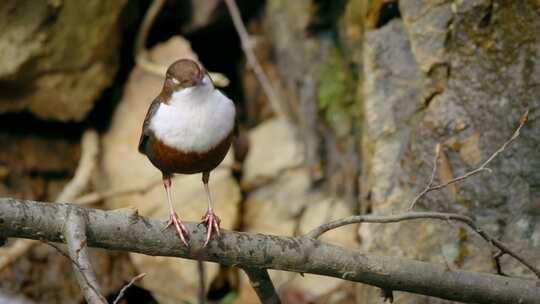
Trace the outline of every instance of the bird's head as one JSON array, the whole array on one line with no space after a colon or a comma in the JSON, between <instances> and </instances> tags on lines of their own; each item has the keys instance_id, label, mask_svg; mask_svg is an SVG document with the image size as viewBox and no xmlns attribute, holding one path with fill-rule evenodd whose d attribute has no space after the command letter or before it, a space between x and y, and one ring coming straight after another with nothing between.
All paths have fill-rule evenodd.
<instances>
[{"instance_id":1,"label":"bird's head","mask_svg":"<svg viewBox=\"0 0 540 304\"><path fill-rule=\"evenodd\" d=\"M184 89L200 86L205 86L211 84L208 74L205 69L196 62L190 59L181 59L171 64L167 70L164 86L172 92L178 92Z\"/></svg>"}]
</instances>

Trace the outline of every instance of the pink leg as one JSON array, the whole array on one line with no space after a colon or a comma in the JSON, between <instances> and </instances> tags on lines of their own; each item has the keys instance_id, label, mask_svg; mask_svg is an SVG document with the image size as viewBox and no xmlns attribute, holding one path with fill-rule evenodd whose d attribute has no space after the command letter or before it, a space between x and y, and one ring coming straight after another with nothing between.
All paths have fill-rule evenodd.
<instances>
[{"instance_id":1,"label":"pink leg","mask_svg":"<svg viewBox=\"0 0 540 304\"><path fill-rule=\"evenodd\" d=\"M220 237L220 220L218 216L213 212L213 205L208 185L209 176L209 172L203 172L203 182L208 201L208 208L206 213L202 218L202 223L206 224L207 229L207 233L205 241L202 247L206 247L211 237L213 228Z\"/></svg>"},{"instance_id":2,"label":"pink leg","mask_svg":"<svg viewBox=\"0 0 540 304\"><path fill-rule=\"evenodd\" d=\"M175 210L173 206L172 201L171 184L172 184L170 176L164 174L163 178L164 186L166 191L170 214L170 218L167 224L164 229L166 229L173 224L175 228L178 235L182 241L186 246L189 246L186 239L189 239L188 231L180 219Z\"/></svg>"}]
</instances>

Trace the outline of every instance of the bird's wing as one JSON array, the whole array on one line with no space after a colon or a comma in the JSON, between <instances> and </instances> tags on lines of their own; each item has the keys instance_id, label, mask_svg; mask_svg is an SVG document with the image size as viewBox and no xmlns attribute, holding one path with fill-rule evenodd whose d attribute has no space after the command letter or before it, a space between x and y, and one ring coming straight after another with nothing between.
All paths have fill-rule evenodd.
<instances>
[{"instance_id":1,"label":"bird's wing","mask_svg":"<svg viewBox=\"0 0 540 304\"><path fill-rule=\"evenodd\" d=\"M145 152L145 148L148 138L150 134L150 123L151 119L154 115L158 109L162 101L161 101L160 97L156 97L158 98L154 99L149 108L145 117L143 124L140 138L138 147L138 151L141 153L146 154Z\"/></svg>"}]
</instances>

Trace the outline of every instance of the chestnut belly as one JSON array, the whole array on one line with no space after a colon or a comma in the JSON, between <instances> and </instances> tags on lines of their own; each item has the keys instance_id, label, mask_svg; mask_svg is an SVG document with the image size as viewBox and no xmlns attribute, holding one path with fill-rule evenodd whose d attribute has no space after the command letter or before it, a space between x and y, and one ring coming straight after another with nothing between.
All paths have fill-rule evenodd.
<instances>
[{"instance_id":1,"label":"chestnut belly","mask_svg":"<svg viewBox=\"0 0 540 304\"><path fill-rule=\"evenodd\" d=\"M170 174L176 173L183 174L191 174L205 172L209 172L218 166L222 161L226 155L233 139L232 132L226 138L213 148L205 152L183 152L164 144L154 136L150 136L149 148L146 154L153 165L160 169L163 173Z\"/></svg>"}]
</instances>

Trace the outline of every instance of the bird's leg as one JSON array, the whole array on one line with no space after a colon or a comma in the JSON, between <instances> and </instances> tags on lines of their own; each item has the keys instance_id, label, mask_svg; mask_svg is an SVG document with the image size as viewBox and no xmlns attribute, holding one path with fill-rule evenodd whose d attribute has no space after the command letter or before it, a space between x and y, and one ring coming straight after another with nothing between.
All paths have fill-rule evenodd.
<instances>
[{"instance_id":1,"label":"bird's leg","mask_svg":"<svg viewBox=\"0 0 540 304\"><path fill-rule=\"evenodd\" d=\"M210 172L203 172L203 176L202 179L207 197L208 203L208 207L207 211L203 217L201 223L205 223L207 229L207 233L205 241L203 247L206 247L211 237L212 232L213 228L217 233L219 237L220 233L220 220L218 216L213 212L213 204L208 184Z\"/></svg>"},{"instance_id":2,"label":"bird's leg","mask_svg":"<svg viewBox=\"0 0 540 304\"><path fill-rule=\"evenodd\" d=\"M175 210L172 203L172 194L171 187L172 183L171 180L171 176L164 174L163 177L163 181L167 196L167 199L169 207L170 217L164 229L167 229L169 226L174 225L176 231L183 243L187 246L189 246L186 239L189 239L188 231L180 219Z\"/></svg>"}]
</instances>

